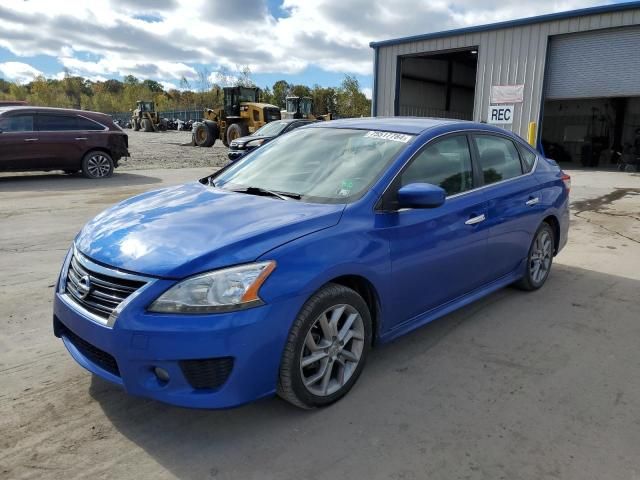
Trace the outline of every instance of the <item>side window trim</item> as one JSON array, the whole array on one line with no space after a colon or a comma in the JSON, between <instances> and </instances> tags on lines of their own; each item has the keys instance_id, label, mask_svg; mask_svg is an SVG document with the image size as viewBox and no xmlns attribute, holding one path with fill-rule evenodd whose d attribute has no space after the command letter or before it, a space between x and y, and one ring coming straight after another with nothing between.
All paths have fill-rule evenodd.
<instances>
[{"instance_id":1,"label":"side window trim","mask_svg":"<svg viewBox=\"0 0 640 480\"><path fill-rule=\"evenodd\" d=\"M379 201L375 207L375 211L397 211L395 195L398 189L398 185L401 181L402 175L425 150L435 144L457 136L465 137L469 150L473 173L473 177L474 187L463 192L447 196L446 199L451 198L471 192L477 189L476 182L476 168L474 165L474 161L470 139L470 133L466 131L457 131L453 132L449 132L431 139L419 148L405 163L387 186Z\"/></svg>"}]
</instances>

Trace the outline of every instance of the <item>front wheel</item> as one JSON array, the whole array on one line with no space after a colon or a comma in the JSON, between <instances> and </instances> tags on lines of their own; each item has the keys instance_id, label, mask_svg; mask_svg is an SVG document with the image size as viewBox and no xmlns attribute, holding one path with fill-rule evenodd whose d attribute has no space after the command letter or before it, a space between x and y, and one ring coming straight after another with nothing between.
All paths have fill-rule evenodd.
<instances>
[{"instance_id":1,"label":"front wheel","mask_svg":"<svg viewBox=\"0 0 640 480\"><path fill-rule=\"evenodd\" d=\"M524 277L516 283L516 286L524 290L530 291L540 289L546 281L550 272L553 260L555 242L554 237L555 237L553 228L545 221L538 229L535 235L528 254L526 271Z\"/></svg>"},{"instance_id":2,"label":"front wheel","mask_svg":"<svg viewBox=\"0 0 640 480\"><path fill-rule=\"evenodd\" d=\"M100 151L93 151L86 154L82 162L82 171L85 177L93 179L110 177L113 173L114 167L114 163L111 157L107 153Z\"/></svg>"},{"instance_id":3,"label":"front wheel","mask_svg":"<svg viewBox=\"0 0 640 480\"><path fill-rule=\"evenodd\" d=\"M307 409L326 406L342 398L354 385L361 373L371 346L372 332L372 324L370 312L362 297L353 290L339 284L328 284L317 292L307 301L298 315L291 329L281 364L277 392L280 397L298 407Z\"/></svg>"}]
</instances>

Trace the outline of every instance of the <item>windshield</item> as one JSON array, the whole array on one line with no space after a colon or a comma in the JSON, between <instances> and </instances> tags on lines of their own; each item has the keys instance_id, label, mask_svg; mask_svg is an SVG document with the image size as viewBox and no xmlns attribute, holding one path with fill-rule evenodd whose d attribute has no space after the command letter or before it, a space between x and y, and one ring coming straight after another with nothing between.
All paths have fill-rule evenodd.
<instances>
[{"instance_id":1,"label":"windshield","mask_svg":"<svg viewBox=\"0 0 640 480\"><path fill-rule=\"evenodd\" d=\"M266 124L254 132L251 136L275 136L284 130L289 123L287 122L279 122L271 122Z\"/></svg>"},{"instance_id":2,"label":"windshield","mask_svg":"<svg viewBox=\"0 0 640 480\"><path fill-rule=\"evenodd\" d=\"M303 201L326 203L348 203L361 197L378 178L396 156L415 137L408 135L374 131L328 128L324 127L295 130L254 151L223 171L213 179L216 187L232 190L242 190L250 187L299 195Z\"/></svg>"}]
</instances>

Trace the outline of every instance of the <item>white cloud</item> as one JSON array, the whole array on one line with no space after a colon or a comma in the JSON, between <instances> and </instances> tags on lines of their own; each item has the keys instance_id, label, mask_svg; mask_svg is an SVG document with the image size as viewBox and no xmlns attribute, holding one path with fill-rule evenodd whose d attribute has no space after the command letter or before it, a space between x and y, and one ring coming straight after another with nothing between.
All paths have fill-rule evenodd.
<instances>
[{"instance_id":1,"label":"white cloud","mask_svg":"<svg viewBox=\"0 0 640 480\"><path fill-rule=\"evenodd\" d=\"M0 73L7 79L15 81L19 83L26 83L43 74L44 73L26 63L10 61L8 62L0 63Z\"/></svg>"},{"instance_id":2,"label":"white cloud","mask_svg":"<svg viewBox=\"0 0 640 480\"><path fill-rule=\"evenodd\" d=\"M372 88L364 87L366 88L361 88L362 93L364 94L367 99L372 99Z\"/></svg>"},{"instance_id":3,"label":"white cloud","mask_svg":"<svg viewBox=\"0 0 640 480\"><path fill-rule=\"evenodd\" d=\"M68 2L53 2L49 0L3 0L0 6L0 45L18 56L51 55L74 74L110 77L128 75L178 83L182 76L197 82L197 65L206 65L211 72L223 66L234 72L238 65L249 65L253 73L277 73L282 75L300 73L310 66L332 72L371 75L373 54L368 44L372 41L480 24L594 5L601 0L457 0L454 4L447 0L395 0L391 2L380 0L284 0L282 8L288 16L276 18L269 13L265 0L234 2L227 0L169 0L163 3L152 0L76 0L71 9ZM250 34L238 36L239 29Z\"/></svg>"}]
</instances>

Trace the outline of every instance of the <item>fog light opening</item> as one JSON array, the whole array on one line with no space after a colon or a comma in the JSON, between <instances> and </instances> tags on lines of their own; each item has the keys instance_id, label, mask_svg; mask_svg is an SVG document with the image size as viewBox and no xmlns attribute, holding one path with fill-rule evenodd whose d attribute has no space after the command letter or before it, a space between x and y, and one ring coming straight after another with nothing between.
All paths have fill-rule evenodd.
<instances>
[{"instance_id":1,"label":"fog light opening","mask_svg":"<svg viewBox=\"0 0 640 480\"><path fill-rule=\"evenodd\" d=\"M170 378L170 376L168 372L164 369L160 367L155 367L154 366L153 371L157 379L161 384L165 384L169 382Z\"/></svg>"}]
</instances>

